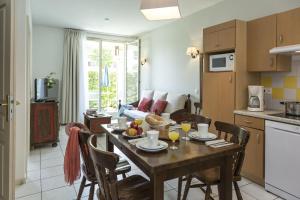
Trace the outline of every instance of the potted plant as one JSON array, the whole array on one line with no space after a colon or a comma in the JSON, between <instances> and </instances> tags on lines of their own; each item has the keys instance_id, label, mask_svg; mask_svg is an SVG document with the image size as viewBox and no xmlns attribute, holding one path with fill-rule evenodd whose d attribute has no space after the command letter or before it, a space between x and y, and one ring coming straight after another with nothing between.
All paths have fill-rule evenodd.
<instances>
[{"instance_id":1,"label":"potted plant","mask_svg":"<svg viewBox=\"0 0 300 200\"><path fill-rule=\"evenodd\" d=\"M55 79L54 79L53 75L55 75L54 71L53 73L52 71L50 74L46 76L47 82L47 88L50 88L48 89L52 88L53 88L53 87L56 83Z\"/></svg>"}]
</instances>

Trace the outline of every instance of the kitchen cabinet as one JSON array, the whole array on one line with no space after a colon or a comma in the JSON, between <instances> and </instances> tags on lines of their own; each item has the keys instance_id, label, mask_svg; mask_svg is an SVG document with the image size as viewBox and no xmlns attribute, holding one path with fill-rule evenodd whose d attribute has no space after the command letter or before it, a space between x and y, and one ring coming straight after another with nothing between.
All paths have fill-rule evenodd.
<instances>
[{"instance_id":1,"label":"kitchen cabinet","mask_svg":"<svg viewBox=\"0 0 300 200\"><path fill-rule=\"evenodd\" d=\"M291 45L300 44L300 28L299 24L300 20L300 8L299 8L277 14L277 46L284 46Z\"/></svg>"},{"instance_id":2,"label":"kitchen cabinet","mask_svg":"<svg viewBox=\"0 0 300 200\"><path fill-rule=\"evenodd\" d=\"M216 132L214 125L214 121L221 121L231 123L235 122L234 121L233 111L235 106L235 76L234 72L211 73L207 72L209 73L204 73L203 78L204 83L203 88L203 103L203 114L208 117L212 119L211 127L209 131Z\"/></svg>"},{"instance_id":3,"label":"kitchen cabinet","mask_svg":"<svg viewBox=\"0 0 300 200\"><path fill-rule=\"evenodd\" d=\"M233 21L227 22L222 24L211 27L204 29L203 34L203 44L204 52L213 52L231 50L235 48L235 30L236 32L235 24L235 20Z\"/></svg>"},{"instance_id":4,"label":"kitchen cabinet","mask_svg":"<svg viewBox=\"0 0 300 200\"><path fill-rule=\"evenodd\" d=\"M249 141L246 147L244 164L243 165L242 171L242 175L251 180L261 185L264 185L264 156L265 140L264 125L265 121L266 120L257 118L239 115L235 115L235 124L239 126L240 126L248 131L250 135Z\"/></svg>"},{"instance_id":5,"label":"kitchen cabinet","mask_svg":"<svg viewBox=\"0 0 300 200\"><path fill-rule=\"evenodd\" d=\"M291 63L291 57L288 55L270 55L269 50L276 47L277 35L276 31L277 23L277 17L278 16L274 15L269 16L257 19L247 22L247 70L253 72L276 71L290 71Z\"/></svg>"}]
</instances>

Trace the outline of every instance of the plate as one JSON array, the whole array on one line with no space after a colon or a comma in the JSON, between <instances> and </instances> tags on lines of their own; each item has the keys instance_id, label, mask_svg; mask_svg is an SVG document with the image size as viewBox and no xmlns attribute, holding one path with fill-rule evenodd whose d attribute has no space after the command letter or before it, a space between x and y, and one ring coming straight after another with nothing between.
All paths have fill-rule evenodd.
<instances>
[{"instance_id":1,"label":"plate","mask_svg":"<svg viewBox=\"0 0 300 200\"><path fill-rule=\"evenodd\" d=\"M122 134L124 137L135 139L134 138L144 137L145 135L144 131L141 135L131 136L127 135L126 131L123 131Z\"/></svg>"},{"instance_id":2,"label":"plate","mask_svg":"<svg viewBox=\"0 0 300 200\"><path fill-rule=\"evenodd\" d=\"M198 132L190 132L188 135L190 138L201 141L208 141L216 139L217 137L216 135L212 133L208 133L208 136L210 137L207 137L203 138L205 137L200 137L198 134Z\"/></svg>"},{"instance_id":3,"label":"plate","mask_svg":"<svg viewBox=\"0 0 300 200\"><path fill-rule=\"evenodd\" d=\"M159 145L157 147L153 148L148 148L150 147L146 144L149 142L146 142L142 141L137 143L136 146L138 149L148 152L156 152L164 150L168 148L168 143L167 143L163 141L159 140Z\"/></svg>"}]
</instances>

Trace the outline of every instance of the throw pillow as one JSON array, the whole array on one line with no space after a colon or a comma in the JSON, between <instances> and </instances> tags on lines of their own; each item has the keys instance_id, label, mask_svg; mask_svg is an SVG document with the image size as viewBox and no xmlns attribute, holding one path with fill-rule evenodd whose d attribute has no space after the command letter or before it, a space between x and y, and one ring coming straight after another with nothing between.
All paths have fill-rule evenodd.
<instances>
[{"instance_id":1,"label":"throw pillow","mask_svg":"<svg viewBox=\"0 0 300 200\"><path fill-rule=\"evenodd\" d=\"M140 105L141 101L142 103L143 98L153 99L154 91L152 90L143 90L141 93L140 100L138 105Z\"/></svg>"},{"instance_id":2,"label":"throw pillow","mask_svg":"<svg viewBox=\"0 0 300 200\"><path fill-rule=\"evenodd\" d=\"M148 112L150 107L152 103L152 99L146 98L144 97L138 106L138 109L139 111Z\"/></svg>"},{"instance_id":3,"label":"throw pillow","mask_svg":"<svg viewBox=\"0 0 300 200\"><path fill-rule=\"evenodd\" d=\"M156 100L156 101L151 108L151 112L153 112L157 115L161 115L162 111L163 113L167 105L167 101L159 100L160 99Z\"/></svg>"}]
</instances>

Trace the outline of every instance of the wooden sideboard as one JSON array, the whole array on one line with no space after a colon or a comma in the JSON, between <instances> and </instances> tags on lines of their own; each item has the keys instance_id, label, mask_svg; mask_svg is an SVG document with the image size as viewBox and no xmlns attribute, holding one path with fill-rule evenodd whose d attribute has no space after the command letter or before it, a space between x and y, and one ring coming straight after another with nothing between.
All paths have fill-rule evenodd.
<instances>
[{"instance_id":1,"label":"wooden sideboard","mask_svg":"<svg viewBox=\"0 0 300 200\"><path fill-rule=\"evenodd\" d=\"M38 145L52 143L52 147L57 146L58 138L59 127L58 112L58 102L32 102L31 105L31 124L30 128L31 128L30 140L31 148L33 148Z\"/></svg>"}]
</instances>

